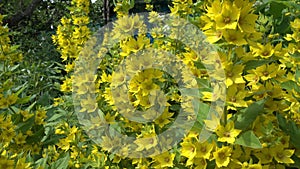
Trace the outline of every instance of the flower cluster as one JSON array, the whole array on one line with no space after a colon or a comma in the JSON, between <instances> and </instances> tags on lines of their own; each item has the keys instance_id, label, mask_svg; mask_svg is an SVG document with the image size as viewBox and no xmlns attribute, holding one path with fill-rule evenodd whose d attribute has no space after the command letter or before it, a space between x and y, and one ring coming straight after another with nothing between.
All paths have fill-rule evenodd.
<instances>
[{"instance_id":1,"label":"flower cluster","mask_svg":"<svg viewBox=\"0 0 300 169\"><path fill-rule=\"evenodd\" d=\"M68 73L73 71L75 65L74 61L78 58L79 54L82 49L84 44L88 39L91 33L87 26L89 22L89 16L88 18L89 10L89 1L77 0L79 1L73 0L71 6L70 11L71 17L63 17L61 20L61 25L58 26L56 34L52 36L53 41L58 47L59 52L61 53L61 57L65 64L65 71ZM72 76L66 78L61 86L61 91L66 92L71 92L72 87L71 86L72 80Z\"/></svg>"},{"instance_id":2,"label":"flower cluster","mask_svg":"<svg viewBox=\"0 0 300 169\"><path fill-rule=\"evenodd\" d=\"M284 37L271 31L277 26L271 24L262 31L261 27L267 23L272 23L272 17L259 14L254 10L259 4L252 1L239 0L207 1L200 5L191 1L178 1L174 0L171 9L171 16L185 17L203 31L208 41L217 48L217 57L207 49L195 50L195 45L187 40L197 41L194 30L187 27L182 23L173 21L170 26L182 31L189 31L188 35L181 36L171 29L167 38L161 22L164 18L154 11L149 13L149 22L157 25L148 31L146 25L138 15L132 16L127 16L128 10L133 6L127 1L119 2L115 10L118 11L118 19L115 23L112 32L104 36L104 46L98 53L98 57L102 59L100 65L95 65L96 60L87 56L97 55L97 51L93 50L97 40L92 41L87 50L81 54L85 61L77 63L84 68L78 70L75 85L76 98L81 99L78 103L79 109L85 118L92 122L88 123L92 133L102 136L101 149L104 154L113 154L112 158L103 160L103 168L107 163L121 169L124 163L130 162L135 168L168 168L172 167L201 168L208 168L212 165L216 168L280 168L288 166L296 166L299 159L299 145L296 140L299 135L299 63L297 59L299 42L299 20L295 19L291 23L292 34L288 34ZM200 95L196 100L200 105L197 121L181 143L170 150L157 154L157 147L164 148L162 142L171 142L175 140L165 137L158 139L154 137L166 131L174 124L180 113L180 107L188 112L196 109L184 99L191 97L186 95L178 88L177 74L185 84L199 89ZM101 125L111 125L124 135L136 137L132 145L128 145L128 140L121 138L111 130L101 129ZM163 50L173 54L188 67L188 72L176 63L170 62L171 55L151 51L147 49ZM133 149L135 153L147 151L151 157L134 159L129 159ZM202 141L201 129L205 129L213 134L207 140ZM178 68L176 75L166 73L174 71L163 68L170 64ZM97 74L92 76L88 74L92 69L83 65L91 65L98 70ZM214 107L214 102L225 102L225 109ZM206 119L210 107L217 113ZM98 112L97 106L101 107L101 117L97 117ZM89 88L90 84L95 84L93 88ZM175 39L180 40L184 45L179 43ZM194 119L193 115L186 118ZM280 36L282 41L277 41ZM224 81L224 86L219 82Z\"/></svg>"},{"instance_id":3,"label":"flower cluster","mask_svg":"<svg viewBox=\"0 0 300 169\"><path fill-rule=\"evenodd\" d=\"M2 69L0 80L0 168L40 169L45 168L135 168L140 169L155 168L159 169L170 168L240 168L244 169L299 168L300 160L300 59L300 33L299 2L295 1L211 0L198 1L186 0L172 0L170 17L155 12L149 0L145 1L149 15L127 15L135 5L133 0L117 0L115 10L118 18L111 27L111 31L93 37L89 27L89 12L90 0L72 0L69 17L63 17L53 38L65 67L66 74L60 88L64 95L54 99L54 104L45 107L36 106L36 102L29 104L30 96L24 97L21 93L27 86L15 87L11 75L15 69L14 63L20 61L22 57L16 46L11 46L7 27L0 25L0 69ZM4 16L0 15L0 23Z\"/></svg>"}]
</instances>

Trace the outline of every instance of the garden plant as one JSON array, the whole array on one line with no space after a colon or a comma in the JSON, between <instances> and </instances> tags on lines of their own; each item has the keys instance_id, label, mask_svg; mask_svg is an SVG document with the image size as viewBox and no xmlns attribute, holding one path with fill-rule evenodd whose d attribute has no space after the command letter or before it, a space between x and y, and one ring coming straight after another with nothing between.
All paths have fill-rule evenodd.
<instances>
[{"instance_id":1,"label":"garden plant","mask_svg":"<svg viewBox=\"0 0 300 169\"><path fill-rule=\"evenodd\" d=\"M14 15L10 11L14 8L0 1L0 169L65 169L69 168L130 169L166 168L179 169L216 169L220 168L253 169L271 169L300 168L300 0L179 0L165 1L168 7L164 12L159 0L123 0L105 1L107 9L112 8L115 16L105 13L105 21L101 20L103 2L86 0L54 1L61 6L50 7L55 3L44 0L45 6L40 8L31 15L36 17L16 24L7 18ZM52 21L46 20L49 8L53 16L51 28L42 27ZM32 22L34 18L42 23L36 25ZM33 36L39 28L40 36Z\"/></svg>"}]
</instances>

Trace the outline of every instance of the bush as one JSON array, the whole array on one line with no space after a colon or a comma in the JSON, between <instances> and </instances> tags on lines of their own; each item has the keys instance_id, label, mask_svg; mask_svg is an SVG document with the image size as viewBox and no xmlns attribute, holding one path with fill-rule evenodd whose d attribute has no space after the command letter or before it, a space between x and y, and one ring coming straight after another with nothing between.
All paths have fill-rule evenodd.
<instances>
[{"instance_id":1,"label":"bush","mask_svg":"<svg viewBox=\"0 0 300 169\"><path fill-rule=\"evenodd\" d=\"M22 56L18 46L12 44L10 40L14 35L9 32L7 26L1 26L0 41L1 48L0 63L1 74L0 83L0 168L179 168L300 168L300 163L300 69L299 65L300 47L300 1L261 1L242 0L208 1L174 0L169 5L170 14L160 14L153 10L160 9L156 1L145 1L144 5L149 15L128 15L139 8L132 0L121 0L115 1L116 20L109 31L97 32L95 17L89 0L72 0L68 6L69 13L61 19L55 35L51 36L61 62L57 59L44 61L38 57L39 62L22 61ZM46 56L55 49L49 44L47 48L39 49L32 39L25 47L23 37L19 35L22 49L33 48L41 56ZM40 36L48 39L45 43L49 43L50 34L46 33ZM30 52L24 52L28 56L35 55Z\"/></svg>"}]
</instances>

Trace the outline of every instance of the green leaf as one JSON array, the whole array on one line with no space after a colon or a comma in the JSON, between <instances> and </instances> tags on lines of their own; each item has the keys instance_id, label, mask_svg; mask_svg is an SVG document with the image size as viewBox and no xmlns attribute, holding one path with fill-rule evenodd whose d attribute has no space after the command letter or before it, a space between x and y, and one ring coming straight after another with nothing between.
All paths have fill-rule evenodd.
<instances>
[{"instance_id":1,"label":"green leaf","mask_svg":"<svg viewBox=\"0 0 300 169\"><path fill-rule=\"evenodd\" d=\"M17 97L18 96L28 87L27 83L24 84L16 88L16 90L18 90L16 93Z\"/></svg>"},{"instance_id":2,"label":"green leaf","mask_svg":"<svg viewBox=\"0 0 300 169\"><path fill-rule=\"evenodd\" d=\"M25 111L31 111L31 109L35 106L36 102L33 103L25 109L27 110Z\"/></svg>"},{"instance_id":3,"label":"green leaf","mask_svg":"<svg viewBox=\"0 0 300 169\"><path fill-rule=\"evenodd\" d=\"M210 109L210 105L207 104L202 102L200 102L196 103L200 105L196 106L199 108L199 111L197 116L197 120L194 124L193 128L191 129L194 131L201 132L204 125L204 120L207 119L208 113Z\"/></svg>"},{"instance_id":4,"label":"green leaf","mask_svg":"<svg viewBox=\"0 0 300 169\"><path fill-rule=\"evenodd\" d=\"M274 1L270 3L270 8L269 10L270 14L274 16L274 19L279 19L281 18L283 9L287 8L286 7L284 4L276 2L274 2Z\"/></svg>"},{"instance_id":5,"label":"green leaf","mask_svg":"<svg viewBox=\"0 0 300 169\"><path fill-rule=\"evenodd\" d=\"M35 133L31 136L27 137L26 142L27 140L28 145L29 144L40 142L40 141L44 136L44 130L45 130L40 124L39 126L35 126L38 130L34 132Z\"/></svg>"},{"instance_id":6,"label":"green leaf","mask_svg":"<svg viewBox=\"0 0 300 169\"><path fill-rule=\"evenodd\" d=\"M204 122L205 119L206 121L209 112L210 110L210 105L202 102L199 102L199 111L197 117L197 121L199 121L202 125Z\"/></svg>"},{"instance_id":7,"label":"green leaf","mask_svg":"<svg viewBox=\"0 0 300 169\"><path fill-rule=\"evenodd\" d=\"M300 91L300 88L297 83L291 80L281 83L281 87L284 89L289 90L293 90L294 89L296 91Z\"/></svg>"},{"instance_id":8,"label":"green leaf","mask_svg":"<svg viewBox=\"0 0 300 169\"><path fill-rule=\"evenodd\" d=\"M65 115L63 114L55 114L49 118L48 121L55 121L61 117Z\"/></svg>"},{"instance_id":9,"label":"green leaf","mask_svg":"<svg viewBox=\"0 0 300 169\"><path fill-rule=\"evenodd\" d=\"M19 130L23 132L24 133L27 131L33 126L35 119L36 118L32 117L30 118L26 121L18 124L17 126L17 130Z\"/></svg>"},{"instance_id":10,"label":"green leaf","mask_svg":"<svg viewBox=\"0 0 300 169\"><path fill-rule=\"evenodd\" d=\"M291 164L290 168L291 167L293 167L298 168L300 165L300 158L298 158L295 154L294 156L293 154L292 159L295 163Z\"/></svg>"},{"instance_id":11,"label":"green leaf","mask_svg":"<svg viewBox=\"0 0 300 169\"><path fill-rule=\"evenodd\" d=\"M300 141L299 143L300 137L300 130L295 123L296 122L291 121L287 121L281 114L277 113L277 118L279 125L279 126L284 132L290 136L290 141L295 147L300 149Z\"/></svg>"},{"instance_id":12,"label":"green leaf","mask_svg":"<svg viewBox=\"0 0 300 169\"><path fill-rule=\"evenodd\" d=\"M295 78L298 83L300 83L300 66L297 66L297 68L295 74Z\"/></svg>"},{"instance_id":13,"label":"green leaf","mask_svg":"<svg viewBox=\"0 0 300 169\"><path fill-rule=\"evenodd\" d=\"M41 96L37 102L37 104L45 106L49 105L51 101L51 97L47 91L46 93L45 93Z\"/></svg>"},{"instance_id":14,"label":"green leaf","mask_svg":"<svg viewBox=\"0 0 300 169\"><path fill-rule=\"evenodd\" d=\"M261 100L252 104L248 107L242 110L241 111L238 115L237 113L237 119L235 123L235 128L243 130L247 129L254 121L259 114L263 112L264 106L264 104L266 100Z\"/></svg>"},{"instance_id":15,"label":"green leaf","mask_svg":"<svg viewBox=\"0 0 300 169\"><path fill-rule=\"evenodd\" d=\"M184 88L180 90L182 96L190 96L195 98L196 99L197 99L201 98L200 91L199 93L199 89L195 88Z\"/></svg>"},{"instance_id":16,"label":"green leaf","mask_svg":"<svg viewBox=\"0 0 300 169\"><path fill-rule=\"evenodd\" d=\"M60 159L55 162L53 163L52 164L50 168L53 169L67 169L70 158L69 153L66 153L63 158L58 158Z\"/></svg>"},{"instance_id":17,"label":"green leaf","mask_svg":"<svg viewBox=\"0 0 300 169\"><path fill-rule=\"evenodd\" d=\"M271 60L251 60L245 63L245 65L244 71L245 71L257 68L258 67L269 63L273 61Z\"/></svg>"},{"instance_id":18,"label":"green leaf","mask_svg":"<svg viewBox=\"0 0 300 169\"><path fill-rule=\"evenodd\" d=\"M197 79L197 83L200 89L201 88L206 88L212 90L210 84L209 80L207 79L203 79L197 78L196 81Z\"/></svg>"},{"instance_id":19,"label":"green leaf","mask_svg":"<svg viewBox=\"0 0 300 169\"><path fill-rule=\"evenodd\" d=\"M47 167L48 169L47 159L48 161L48 155L47 153L45 158L41 158L36 161L35 164L37 166L41 166L41 167L46 169Z\"/></svg>"},{"instance_id":20,"label":"green leaf","mask_svg":"<svg viewBox=\"0 0 300 169\"><path fill-rule=\"evenodd\" d=\"M241 136L240 137L236 139L235 144L241 145L247 147L258 149L258 148L262 148L262 146L259 140L253 132L254 131L246 131L245 133L241 134Z\"/></svg>"},{"instance_id":21,"label":"green leaf","mask_svg":"<svg viewBox=\"0 0 300 169\"><path fill-rule=\"evenodd\" d=\"M23 104L28 103L31 99L31 97L29 96L25 96L27 97L19 98L16 103L17 104Z\"/></svg>"}]
</instances>

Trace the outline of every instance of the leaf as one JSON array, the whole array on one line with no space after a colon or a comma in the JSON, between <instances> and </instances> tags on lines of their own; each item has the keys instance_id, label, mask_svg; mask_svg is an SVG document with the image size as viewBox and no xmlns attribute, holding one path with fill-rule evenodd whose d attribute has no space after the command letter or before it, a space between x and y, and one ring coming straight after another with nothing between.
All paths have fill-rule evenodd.
<instances>
[{"instance_id":1,"label":"leaf","mask_svg":"<svg viewBox=\"0 0 300 169\"><path fill-rule=\"evenodd\" d=\"M251 60L245 63L245 65L244 71L245 71L257 68L258 67L269 63L273 61L271 60Z\"/></svg>"},{"instance_id":2,"label":"leaf","mask_svg":"<svg viewBox=\"0 0 300 169\"><path fill-rule=\"evenodd\" d=\"M19 130L23 132L24 133L27 131L33 126L35 119L36 118L32 117L30 118L26 121L18 124L17 126L17 130Z\"/></svg>"},{"instance_id":3,"label":"leaf","mask_svg":"<svg viewBox=\"0 0 300 169\"><path fill-rule=\"evenodd\" d=\"M38 159L39 160L35 161L35 165L37 166L41 166L41 167L46 169L47 167L48 169L47 159L48 161L48 154L46 154L46 157Z\"/></svg>"},{"instance_id":4,"label":"leaf","mask_svg":"<svg viewBox=\"0 0 300 169\"><path fill-rule=\"evenodd\" d=\"M296 91L300 91L300 88L297 83L291 80L281 83L281 87L284 89L289 90L293 90L294 89Z\"/></svg>"},{"instance_id":5,"label":"leaf","mask_svg":"<svg viewBox=\"0 0 300 169\"><path fill-rule=\"evenodd\" d=\"M210 105L207 104L202 102L199 102L199 111L197 117L197 121L199 121L202 125L204 122L205 119L206 121L209 112L210 110Z\"/></svg>"},{"instance_id":6,"label":"leaf","mask_svg":"<svg viewBox=\"0 0 300 169\"><path fill-rule=\"evenodd\" d=\"M245 133L241 134L241 136L240 137L236 139L235 144L241 145L247 147L258 149L258 148L262 148L262 146L259 140L253 132L254 131L246 131Z\"/></svg>"},{"instance_id":7,"label":"leaf","mask_svg":"<svg viewBox=\"0 0 300 169\"><path fill-rule=\"evenodd\" d=\"M196 81L197 79L197 83L200 89L201 88L206 88L211 90L211 88L210 83L208 79L203 79L197 78Z\"/></svg>"},{"instance_id":8,"label":"leaf","mask_svg":"<svg viewBox=\"0 0 300 169\"><path fill-rule=\"evenodd\" d=\"M16 90L18 90L16 93L17 97L18 96L28 87L27 83L24 84L16 88Z\"/></svg>"},{"instance_id":9,"label":"leaf","mask_svg":"<svg viewBox=\"0 0 300 169\"><path fill-rule=\"evenodd\" d=\"M295 78L298 83L300 83L300 66L297 66L297 68L295 74Z\"/></svg>"},{"instance_id":10,"label":"leaf","mask_svg":"<svg viewBox=\"0 0 300 169\"><path fill-rule=\"evenodd\" d=\"M51 98L51 97L47 91L46 93L45 93L41 96L37 102L37 104L44 106L45 106L49 105L51 101L50 102Z\"/></svg>"},{"instance_id":11,"label":"leaf","mask_svg":"<svg viewBox=\"0 0 300 169\"><path fill-rule=\"evenodd\" d=\"M300 165L300 158L298 158L295 154L294 156L293 154L292 159L295 163L291 164L290 168L291 167L293 167L298 168Z\"/></svg>"},{"instance_id":12,"label":"leaf","mask_svg":"<svg viewBox=\"0 0 300 169\"><path fill-rule=\"evenodd\" d=\"M182 96L190 96L195 98L196 99L197 99L201 98L200 91L199 93L199 89L195 88L184 88L180 90Z\"/></svg>"},{"instance_id":13,"label":"leaf","mask_svg":"<svg viewBox=\"0 0 300 169\"><path fill-rule=\"evenodd\" d=\"M25 96L27 97L19 98L16 103L17 104L23 104L28 103L31 99L31 97L29 96Z\"/></svg>"},{"instance_id":14,"label":"leaf","mask_svg":"<svg viewBox=\"0 0 300 169\"><path fill-rule=\"evenodd\" d=\"M31 111L31 109L35 106L36 102L33 103L25 109L27 110L25 111Z\"/></svg>"},{"instance_id":15,"label":"leaf","mask_svg":"<svg viewBox=\"0 0 300 169\"><path fill-rule=\"evenodd\" d=\"M300 130L295 123L296 122L290 121L286 121L288 120L284 118L281 114L277 113L277 118L279 125L280 129L282 130L290 136L290 141L296 148L300 148L300 141L299 143L300 137Z\"/></svg>"},{"instance_id":16,"label":"leaf","mask_svg":"<svg viewBox=\"0 0 300 169\"><path fill-rule=\"evenodd\" d=\"M248 107L242 110L240 114L237 114L237 119L235 123L235 128L243 130L247 129L254 121L259 114L263 112L264 106L264 104L266 100L261 100L252 104Z\"/></svg>"},{"instance_id":17,"label":"leaf","mask_svg":"<svg viewBox=\"0 0 300 169\"><path fill-rule=\"evenodd\" d=\"M48 121L54 121L58 119L63 116L65 115L62 114L55 114L49 118Z\"/></svg>"},{"instance_id":18,"label":"leaf","mask_svg":"<svg viewBox=\"0 0 300 169\"><path fill-rule=\"evenodd\" d=\"M198 102L199 105L197 106L199 111L197 116L197 120L194 124L193 128L191 129L194 131L201 132L204 125L204 120L206 120L208 115L208 113L210 109L210 105L207 104L202 102Z\"/></svg>"},{"instance_id":19,"label":"leaf","mask_svg":"<svg viewBox=\"0 0 300 169\"><path fill-rule=\"evenodd\" d=\"M28 144L30 144L38 142L44 137L44 131L45 129L40 125L38 126L37 127L38 130L34 132L35 133L31 136L28 136L26 141L27 141Z\"/></svg>"},{"instance_id":20,"label":"leaf","mask_svg":"<svg viewBox=\"0 0 300 169\"><path fill-rule=\"evenodd\" d=\"M53 169L67 169L70 158L69 153L66 153L63 158L61 158L55 162L53 163L52 164L50 168Z\"/></svg>"},{"instance_id":21,"label":"leaf","mask_svg":"<svg viewBox=\"0 0 300 169\"><path fill-rule=\"evenodd\" d=\"M284 4L276 2L272 1L274 2L270 2L270 7L269 12L270 10L270 14L274 16L274 19L279 19L281 18L283 9L287 8L286 7Z\"/></svg>"}]
</instances>

